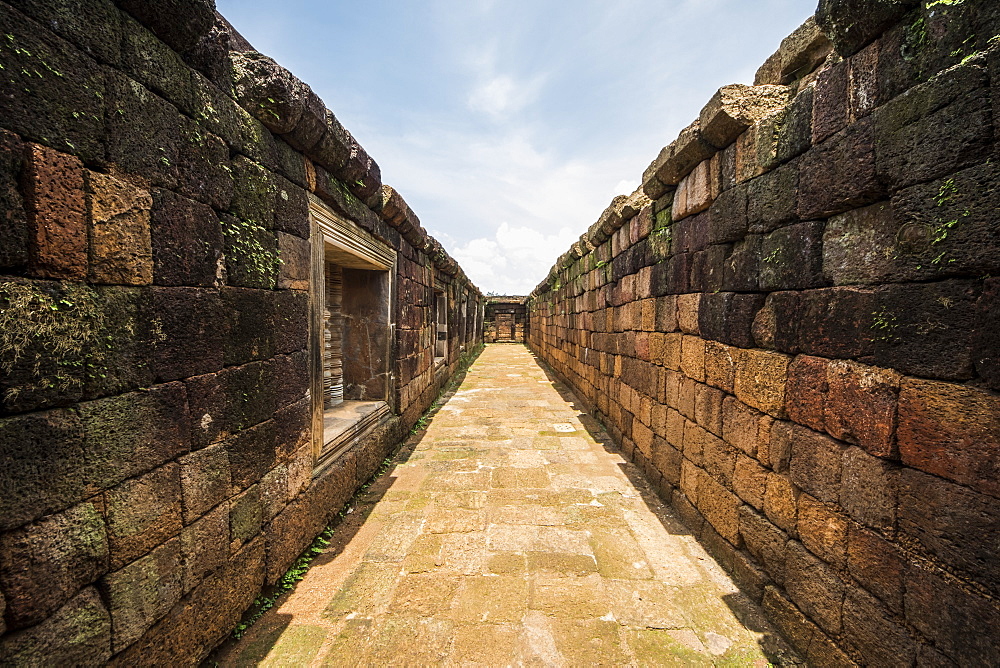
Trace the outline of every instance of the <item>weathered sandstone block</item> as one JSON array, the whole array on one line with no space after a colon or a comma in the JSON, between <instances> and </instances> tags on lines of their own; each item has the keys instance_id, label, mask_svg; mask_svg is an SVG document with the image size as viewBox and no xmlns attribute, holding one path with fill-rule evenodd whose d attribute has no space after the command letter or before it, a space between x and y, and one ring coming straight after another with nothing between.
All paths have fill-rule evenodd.
<instances>
[{"instance_id":1,"label":"weathered sandstone block","mask_svg":"<svg viewBox=\"0 0 1000 668\"><path fill-rule=\"evenodd\" d=\"M881 366L891 367L908 374L947 380L962 380L971 378L974 372L971 341L975 319L975 306L981 287L977 281L951 280L932 283L901 284L888 287L878 293L873 318L873 337L875 345L875 361Z\"/></svg>"},{"instance_id":2,"label":"weathered sandstone block","mask_svg":"<svg viewBox=\"0 0 1000 668\"><path fill-rule=\"evenodd\" d=\"M739 498L710 476L702 473L699 477L697 487L697 500L695 504L710 525L724 538L735 546L740 546L739 521L739 509L742 504Z\"/></svg>"},{"instance_id":3,"label":"weathered sandstone block","mask_svg":"<svg viewBox=\"0 0 1000 668\"><path fill-rule=\"evenodd\" d=\"M741 356L737 369L734 387L737 398L749 405L775 417L784 416L785 388L789 358L779 353L755 349L747 349Z\"/></svg>"},{"instance_id":4,"label":"weathered sandstone block","mask_svg":"<svg viewBox=\"0 0 1000 668\"><path fill-rule=\"evenodd\" d=\"M801 352L812 355L834 358L855 358L873 354L875 347L873 338L879 336L879 321L871 314L876 313L875 291L853 288L832 288L795 292L772 292L755 319L753 333L757 343L790 353Z\"/></svg>"},{"instance_id":5,"label":"weathered sandstone block","mask_svg":"<svg viewBox=\"0 0 1000 668\"><path fill-rule=\"evenodd\" d=\"M82 163L76 158L32 143L28 148L26 203L28 217L32 274L41 277L83 280L87 277L87 226Z\"/></svg>"},{"instance_id":6,"label":"weathered sandstone block","mask_svg":"<svg viewBox=\"0 0 1000 668\"><path fill-rule=\"evenodd\" d=\"M802 494L799 498L797 525L798 534L803 545L813 554L836 568L843 568L846 563L848 525L847 518L830 506L819 502L808 494Z\"/></svg>"},{"instance_id":7,"label":"weathered sandstone block","mask_svg":"<svg viewBox=\"0 0 1000 668\"><path fill-rule=\"evenodd\" d=\"M857 657L863 660L888 665L895 663L908 663L914 660L917 651L917 647L905 626L895 621L879 601L862 590L849 588L845 595L843 614L844 631L849 639L845 644L853 649Z\"/></svg>"},{"instance_id":8,"label":"weathered sandstone block","mask_svg":"<svg viewBox=\"0 0 1000 668\"><path fill-rule=\"evenodd\" d=\"M179 459L182 491L181 497L184 523L189 524L229 497L231 481L227 451L223 446L217 445L194 452Z\"/></svg>"},{"instance_id":9,"label":"weathered sandstone block","mask_svg":"<svg viewBox=\"0 0 1000 668\"><path fill-rule=\"evenodd\" d=\"M153 207L150 221L153 258L153 271L154 283L158 285L215 286L223 245L222 231L218 217L209 206L183 198L165 190L153 191Z\"/></svg>"},{"instance_id":10,"label":"weathered sandstone block","mask_svg":"<svg viewBox=\"0 0 1000 668\"><path fill-rule=\"evenodd\" d=\"M898 466L871 455L858 448L852 447L844 451L841 496L841 505L853 519L864 525L882 531L890 531L895 524L897 500L898 476Z\"/></svg>"},{"instance_id":11,"label":"weathered sandstone block","mask_svg":"<svg viewBox=\"0 0 1000 668\"><path fill-rule=\"evenodd\" d=\"M751 457L739 453L734 469L732 489L741 499L755 508L760 512L763 508L766 490L768 471Z\"/></svg>"},{"instance_id":12,"label":"weathered sandstone block","mask_svg":"<svg viewBox=\"0 0 1000 668\"><path fill-rule=\"evenodd\" d=\"M170 463L142 476L123 482L105 494L108 529L108 538L111 554L111 569L116 570L150 551L156 546L179 533L182 525L181 516L181 498L180 467L175 463Z\"/></svg>"},{"instance_id":13,"label":"weathered sandstone block","mask_svg":"<svg viewBox=\"0 0 1000 668\"><path fill-rule=\"evenodd\" d=\"M107 94L104 70L66 41L49 33L42 25L26 18L20 11L6 5L0 9L0 34L4 35L5 46L3 52L5 94L0 97L0 112L5 128L18 134L26 140L53 144L53 148L77 156L89 164L98 163L105 159L105 150ZM40 66L43 61L48 67Z\"/></svg>"},{"instance_id":14,"label":"weathered sandstone block","mask_svg":"<svg viewBox=\"0 0 1000 668\"><path fill-rule=\"evenodd\" d=\"M965 574L994 594L1000 589L1000 580L994 567L994 552L992 548L1000 531L1000 512L991 498L968 489L915 470L903 468L900 474L899 526L901 531L918 542L923 552L951 565L955 572Z\"/></svg>"},{"instance_id":15,"label":"weathered sandstone block","mask_svg":"<svg viewBox=\"0 0 1000 668\"><path fill-rule=\"evenodd\" d=\"M206 288L153 288L152 295L153 310L156 314L155 326L157 334L153 367L158 381L170 381L215 371L222 368L225 336L228 332L221 300L217 291Z\"/></svg>"},{"instance_id":16,"label":"weathered sandstone block","mask_svg":"<svg viewBox=\"0 0 1000 668\"><path fill-rule=\"evenodd\" d=\"M19 270L26 266L28 261L28 245L29 231L22 193L20 187L21 175L26 163L25 145L16 135L5 130L0 130L0 205L5 213L0 229L0 268Z\"/></svg>"},{"instance_id":17,"label":"weathered sandstone block","mask_svg":"<svg viewBox=\"0 0 1000 668\"><path fill-rule=\"evenodd\" d=\"M140 20L162 40L175 50L181 52L193 48L204 35L211 29L215 22L214 2L207 0L169 0L165 2L148 3L141 0L116 0L116 4Z\"/></svg>"},{"instance_id":18,"label":"weathered sandstone block","mask_svg":"<svg viewBox=\"0 0 1000 668\"><path fill-rule=\"evenodd\" d=\"M848 61L830 62L819 72L814 87L811 126L813 144L819 144L846 127L851 120L850 97L850 69Z\"/></svg>"},{"instance_id":19,"label":"weathered sandstone block","mask_svg":"<svg viewBox=\"0 0 1000 668\"><path fill-rule=\"evenodd\" d=\"M829 437L800 426L794 425L791 432L791 456L789 464L789 471L791 479L799 488L820 500L834 504L840 502L842 465L844 446Z\"/></svg>"},{"instance_id":20,"label":"weathered sandstone block","mask_svg":"<svg viewBox=\"0 0 1000 668\"><path fill-rule=\"evenodd\" d=\"M125 567L102 578L100 585L108 604L114 631L112 639L113 651L118 652L132 644L159 619L166 615L181 596L183 571L180 558L180 538L174 538L143 557Z\"/></svg>"},{"instance_id":21,"label":"weathered sandstone block","mask_svg":"<svg viewBox=\"0 0 1000 668\"><path fill-rule=\"evenodd\" d=\"M741 348L749 348L754 346L754 341L751 333L753 321L759 310L763 307L765 299L763 295L726 292L702 293L699 308L699 330L705 338Z\"/></svg>"},{"instance_id":22,"label":"weathered sandstone block","mask_svg":"<svg viewBox=\"0 0 1000 668\"><path fill-rule=\"evenodd\" d=\"M232 488L233 492L245 489L256 481L259 481L274 464L276 452L275 448L276 428L275 422L271 419L236 433L224 443L229 458Z\"/></svg>"},{"instance_id":23,"label":"weathered sandstone block","mask_svg":"<svg viewBox=\"0 0 1000 668\"><path fill-rule=\"evenodd\" d=\"M180 534L181 556L183 567L183 590L186 594L211 574L223 570L229 557L230 529L229 504L223 503L182 530Z\"/></svg>"},{"instance_id":24,"label":"weathered sandstone block","mask_svg":"<svg viewBox=\"0 0 1000 668\"><path fill-rule=\"evenodd\" d=\"M124 480L149 471L189 450L190 444L189 429L190 425L184 383L174 382L155 386L147 391L135 392L79 404L77 409L85 432L88 466L88 481L97 487L107 489Z\"/></svg>"},{"instance_id":25,"label":"weathered sandstone block","mask_svg":"<svg viewBox=\"0 0 1000 668\"><path fill-rule=\"evenodd\" d=\"M908 566L906 575L905 619L921 633L934 641L935 647L953 661L969 661L986 665L1000 661L1000 645L996 641L996 629L1000 627L1000 611L994 602L977 595L969 593L958 586L953 579L915 565Z\"/></svg>"},{"instance_id":26,"label":"weathered sandstone block","mask_svg":"<svg viewBox=\"0 0 1000 668\"><path fill-rule=\"evenodd\" d=\"M146 285L153 282L152 250L150 236L150 210L152 206L152 199L148 192L131 186L115 178L94 172L88 171L86 175L87 207L90 221L89 248L89 280L93 283L105 283L135 285Z\"/></svg>"},{"instance_id":27,"label":"weathered sandstone block","mask_svg":"<svg viewBox=\"0 0 1000 668\"><path fill-rule=\"evenodd\" d=\"M765 590L762 606L769 619L776 625L789 641L792 646L803 656L808 656L809 647L814 644L817 636L823 634L791 602L786 599L778 587L768 586Z\"/></svg>"},{"instance_id":28,"label":"weathered sandstone block","mask_svg":"<svg viewBox=\"0 0 1000 668\"><path fill-rule=\"evenodd\" d=\"M898 438L900 455L906 465L941 476L994 496L1000 495L1000 483L998 479L1000 435L1000 399L987 391L956 384L916 379L903 379L899 398L899 419Z\"/></svg>"},{"instance_id":29,"label":"weathered sandstone block","mask_svg":"<svg viewBox=\"0 0 1000 668\"><path fill-rule=\"evenodd\" d=\"M823 358L799 355L789 365L786 408L790 419L818 431L825 430L825 405L828 388L828 360Z\"/></svg>"},{"instance_id":30,"label":"weathered sandstone block","mask_svg":"<svg viewBox=\"0 0 1000 668\"><path fill-rule=\"evenodd\" d=\"M97 508L88 501L0 536L0 581L6 594L6 619L12 629L40 623L73 598L82 587L93 582L108 570L108 540L104 522Z\"/></svg>"},{"instance_id":31,"label":"weathered sandstone block","mask_svg":"<svg viewBox=\"0 0 1000 668\"><path fill-rule=\"evenodd\" d=\"M860 445L871 454L883 457L893 457L896 451L895 444L896 407L901 375L891 370L868 366L853 362L839 360L831 362L827 369L828 392L824 404L825 430L835 438Z\"/></svg>"},{"instance_id":32,"label":"weathered sandstone block","mask_svg":"<svg viewBox=\"0 0 1000 668\"><path fill-rule=\"evenodd\" d=\"M769 172L747 183L747 211L746 216L749 233L768 233L797 220L796 212L798 188L798 161L794 161Z\"/></svg>"},{"instance_id":33,"label":"weathered sandstone block","mask_svg":"<svg viewBox=\"0 0 1000 668\"><path fill-rule=\"evenodd\" d=\"M42 623L30 628L4 637L0 642L0 662L9 665L104 665L111 656L111 620L98 592L92 587L88 587Z\"/></svg>"},{"instance_id":34,"label":"weathered sandstone block","mask_svg":"<svg viewBox=\"0 0 1000 668\"><path fill-rule=\"evenodd\" d=\"M0 529L9 530L47 514L62 510L86 497L86 483L83 473L88 465L84 455L84 431L79 415L65 408L0 419L0 452L6 464L0 471ZM37 461L42 458L48 463L43 471L37 465Z\"/></svg>"},{"instance_id":35,"label":"weathered sandstone block","mask_svg":"<svg viewBox=\"0 0 1000 668\"><path fill-rule=\"evenodd\" d=\"M757 71L754 82L755 85L770 84L788 84L803 77L811 72L824 61L832 48L830 41L816 23L815 18L810 17L787 37L783 39L779 48Z\"/></svg>"},{"instance_id":36,"label":"weathered sandstone block","mask_svg":"<svg viewBox=\"0 0 1000 668\"><path fill-rule=\"evenodd\" d=\"M224 344L224 363L229 366L272 357L275 352L274 326L275 308L274 291L244 288L224 288L221 292L221 307L226 325Z\"/></svg>"},{"instance_id":37,"label":"weathered sandstone block","mask_svg":"<svg viewBox=\"0 0 1000 668\"><path fill-rule=\"evenodd\" d=\"M812 146L812 119L815 85L810 85L802 88L783 112L778 133L777 160L782 163L786 162L802 154Z\"/></svg>"},{"instance_id":38,"label":"weathered sandstone block","mask_svg":"<svg viewBox=\"0 0 1000 668\"><path fill-rule=\"evenodd\" d=\"M837 52L844 57L851 55L876 38L896 21L909 9L918 4L915 0L877 0L873 3L862 0L821 0L817 9L815 19L817 24L829 38Z\"/></svg>"},{"instance_id":39,"label":"weathered sandstone block","mask_svg":"<svg viewBox=\"0 0 1000 668\"><path fill-rule=\"evenodd\" d=\"M812 555L798 542L790 541L787 548L785 588L790 599L812 620L830 634L838 634L841 629L841 617L845 586L834 570Z\"/></svg>"},{"instance_id":40,"label":"weathered sandstone block","mask_svg":"<svg viewBox=\"0 0 1000 668\"><path fill-rule=\"evenodd\" d=\"M893 268L901 267L896 275L931 281L944 276L971 276L996 275L1000 266L1000 257L991 241L995 223L993 213L1000 204L1000 170L990 162L954 173L950 176L901 190L893 196L891 204L895 217L898 257Z\"/></svg>"},{"instance_id":41,"label":"weathered sandstone block","mask_svg":"<svg viewBox=\"0 0 1000 668\"><path fill-rule=\"evenodd\" d=\"M873 115L878 141L876 145L876 169L879 177L892 191L948 174L979 161L987 156L993 136L991 101L987 73L981 63L974 61L942 72L927 82L911 89L875 111Z\"/></svg>"},{"instance_id":42,"label":"weathered sandstone block","mask_svg":"<svg viewBox=\"0 0 1000 668\"><path fill-rule=\"evenodd\" d=\"M906 564L903 554L893 545L872 531L851 525L848 538L848 569L851 575L866 589L875 595L894 612L901 613L903 608L903 580Z\"/></svg>"},{"instance_id":43,"label":"weathered sandstone block","mask_svg":"<svg viewBox=\"0 0 1000 668\"><path fill-rule=\"evenodd\" d=\"M798 216L803 219L823 218L877 201L884 196L885 191L876 174L873 125L869 117L854 123L806 153L799 164L799 183Z\"/></svg>"},{"instance_id":44,"label":"weathered sandstone block","mask_svg":"<svg viewBox=\"0 0 1000 668\"><path fill-rule=\"evenodd\" d=\"M765 116L783 108L788 102L791 96L791 89L785 86L766 85L752 86L734 84L720 88L700 112L699 121L702 137L716 148L721 149L733 142L742 132Z\"/></svg>"},{"instance_id":45,"label":"weathered sandstone block","mask_svg":"<svg viewBox=\"0 0 1000 668\"><path fill-rule=\"evenodd\" d=\"M768 476L764 502L764 511L769 520L792 536L796 535L797 502L799 491L786 476L771 472Z\"/></svg>"},{"instance_id":46,"label":"weathered sandstone block","mask_svg":"<svg viewBox=\"0 0 1000 668\"><path fill-rule=\"evenodd\" d=\"M654 178L660 183L669 186L675 186L699 163L711 157L716 149L702 136L698 120L682 131L676 140L661 150L657 158L652 162L643 175L644 191L652 199L656 199L664 193L664 188L658 195L644 184L652 183Z\"/></svg>"},{"instance_id":47,"label":"weathered sandstone block","mask_svg":"<svg viewBox=\"0 0 1000 668\"><path fill-rule=\"evenodd\" d=\"M735 371L740 353L740 349L729 346L711 340L706 342L705 356L706 378L706 383L718 388L727 393L732 393L735 380Z\"/></svg>"},{"instance_id":48,"label":"weathered sandstone block","mask_svg":"<svg viewBox=\"0 0 1000 668\"><path fill-rule=\"evenodd\" d=\"M719 191L718 180L712 173L710 168L711 160L705 160L698 164L693 171L681 180L674 195L671 212L672 221L678 221L689 216L703 211L708 208Z\"/></svg>"}]
</instances>

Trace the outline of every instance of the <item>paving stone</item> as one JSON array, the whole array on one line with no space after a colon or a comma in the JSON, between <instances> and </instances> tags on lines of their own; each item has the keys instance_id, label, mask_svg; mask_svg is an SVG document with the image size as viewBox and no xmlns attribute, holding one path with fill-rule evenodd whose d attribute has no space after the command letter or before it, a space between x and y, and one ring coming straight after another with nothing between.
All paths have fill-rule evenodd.
<instances>
[{"instance_id":1,"label":"paving stone","mask_svg":"<svg viewBox=\"0 0 1000 668\"><path fill-rule=\"evenodd\" d=\"M291 596L264 615L240 643L217 656L220 665L270 665L477 664L668 664L709 665L719 661L741 665L768 660L761 647L775 645L792 656L752 603L728 605L738 590L622 455L611 450L598 424L569 405L522 346L490 345L465 377L458 402L436 414L425 432L397 458L390 485L367 492L334 535L330 546ZM706 518L735 543L739 540L739 500L700 469L693 470L703 481ZM691 382L690 412L721 433L726 425L720 390ZM735 463L737 449L690 421L692 448L719 447ZM655 416L648 399L630 389L634 431L641 419L668 425L669 414ZM213 481L186 483L202 508L211 502ZM758 480L757 497L763 497L768 471L757 464L745 477ZM794 530L796 489L786 482L784 498L775 484L775 499L791 498L790 523ZM187 577L211 566L211 554L194 555ZM493 424L519 430L512 438L491 439ZM216 509L184 530L190 535L215 513ZM754 434L768 417L753 411ZM733 465L713 472L732 481ZM689 300L695 308L688 323L697 326L697 300ZM570 424L572 433L555 430L557 424ZM786 534L760 518L778 537ZM652 450L672 447L662 440ZM674 424L685 419L674 411Z\"/></svg>"},{"instance_id":2,"label":"paving stone","mask_svg":"<svg viewBox=\"0 0 1000 668\"><path fill-rule=\"evenodd\" d=\"M485 576L475 576L462 579L461 588L455 600L455 604L451 612L456 622L504 623L516 623L520 621L528 609L529 597L529 581L520 575L495 577Z\"/></svg>"},{"instance_id":3,"label":"paving stone","mask_svg":"<svg viewBox=\"0 0 1000 668\"><path fill-rule=\"evenodd\" d=\"M459 665L485 665L496 664L511 665L521 630L520 625L510 624L470 624L457 627L455 632L453 649L449 661Z\"/></svg>"}]
</instances>

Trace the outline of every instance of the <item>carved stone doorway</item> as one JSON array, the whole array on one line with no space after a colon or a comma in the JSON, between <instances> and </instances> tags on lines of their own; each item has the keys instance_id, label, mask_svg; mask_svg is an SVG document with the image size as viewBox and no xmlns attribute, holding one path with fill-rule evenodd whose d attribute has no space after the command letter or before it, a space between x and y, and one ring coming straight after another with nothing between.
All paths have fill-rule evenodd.
<instances>
[{"instance_id":1,"label":"carved stone doorway","mask_svg":"<svg viewBox=\"0 0 1000 668\"><path fill-rule=\"evenodd\" d=\"M496 335L498 341L511 340L515 340L515 321L513 313L496 313Z\"/></svg>"}]
</instances>

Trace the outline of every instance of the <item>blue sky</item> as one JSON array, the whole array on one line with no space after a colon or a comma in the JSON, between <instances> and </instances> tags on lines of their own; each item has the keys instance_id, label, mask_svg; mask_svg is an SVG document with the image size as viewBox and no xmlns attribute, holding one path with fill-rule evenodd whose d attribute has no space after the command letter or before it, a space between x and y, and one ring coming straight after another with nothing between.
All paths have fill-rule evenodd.
<instances>
[{"instance_id":1,"label":"blue sky","mask_svg":"<svg viewBox=\"0 0 1000 668\"><path fill-rule=\"evenodd\" d=\"M614 195L633 191L648 163L692 120L718 87L732 83L751 83L756 69L782 40L815 10L816 0L442 0L283 1L217 0L218 8L250 42L307 82L377 161L384 180L402 194L431 234L438 238L483 291L524 295L542 279L555 259L593 223Z\"/></svg>"}]
</instances>

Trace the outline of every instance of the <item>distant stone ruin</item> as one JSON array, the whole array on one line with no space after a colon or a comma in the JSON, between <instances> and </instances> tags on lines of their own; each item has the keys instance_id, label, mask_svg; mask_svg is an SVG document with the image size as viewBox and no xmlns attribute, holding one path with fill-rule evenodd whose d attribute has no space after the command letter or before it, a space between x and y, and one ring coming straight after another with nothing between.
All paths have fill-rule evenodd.
<instances>
[{"instance_id":1,"label":"distant stone ruin","mask_svg":"<svg viewBox=\"0 0 1000 668\"><path fill-rule=\"evenodd\" d=\"M528 321L525 296L487 296L486 301L484 321L484 339L486 343L497 342L523 342L527 341Z\"/></svg>"}]
</instances>

